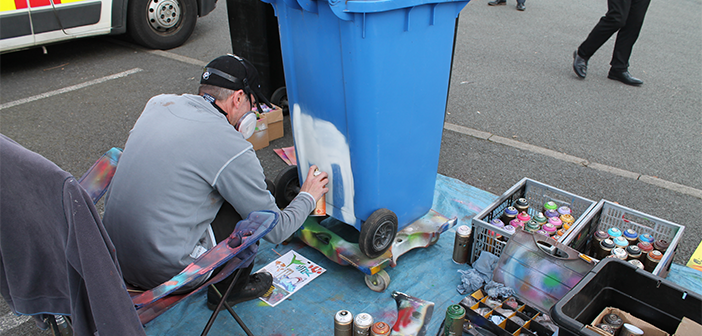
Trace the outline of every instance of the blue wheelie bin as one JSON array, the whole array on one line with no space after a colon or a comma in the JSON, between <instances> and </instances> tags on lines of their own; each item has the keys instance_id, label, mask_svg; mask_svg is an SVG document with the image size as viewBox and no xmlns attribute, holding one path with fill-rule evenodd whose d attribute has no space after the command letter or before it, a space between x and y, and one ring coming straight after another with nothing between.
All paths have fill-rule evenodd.
<instances>
[{"instance_id":1,"label":"blue wheelie bin","mask_svg":"<svg viewBox=\"0 0 702 336\"><path fill-rule=\"evenodd\" d=\"M447 98L458 15L469 1L434 0L261 0L273 4L278 21L288 100L301 182L306 176L307 168L313 164L329 174L329 192L326 196L327 214L360 230L359 245L362 252L372 258L379 256L391 246L396 233L428 212L432 205Z\"/></svg>"}]
</instances>

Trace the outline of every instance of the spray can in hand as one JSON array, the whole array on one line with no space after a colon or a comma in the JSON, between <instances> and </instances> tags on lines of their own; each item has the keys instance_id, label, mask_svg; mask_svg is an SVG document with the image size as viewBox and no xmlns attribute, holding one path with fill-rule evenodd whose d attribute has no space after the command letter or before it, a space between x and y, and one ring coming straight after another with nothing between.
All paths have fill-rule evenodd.
<instances>
[{"instance_id":1,"label":"spray can in hand","mask_svg":"<svg viewBox=\"0 0 702 336\"><path fill-rule=\"evenodd\" d=\"M326 206L325 195L322 195L320 199L318 200L317 200L315 209L313 211L312 216L325 216L326 214ZM315 169L315 170L313 174L314 176L318 176L322 172L318 169Z\"/></svg>"}]
</instances>

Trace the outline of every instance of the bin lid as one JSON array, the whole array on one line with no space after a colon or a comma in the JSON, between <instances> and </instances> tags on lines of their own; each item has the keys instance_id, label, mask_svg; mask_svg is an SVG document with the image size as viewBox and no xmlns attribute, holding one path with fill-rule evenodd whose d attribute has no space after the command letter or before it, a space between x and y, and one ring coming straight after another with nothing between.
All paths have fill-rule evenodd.
<instances>
[{"instance_id":1,"label":"bin lid","mask_svg":"<svg viewBox=\"0 0 702 336\"><path fill-rule=\"evenodd\" d=\"M279 5L285 5L292 8L305 10L314 13L318 13L318 5L328 4L334 14L342 20L349 21L353 19L353 14L358 13L376 13L415 7L423 5L433 5L451 3L456 4L456 12L453 18L457 17L460 12L470 0L260 0L264 2Z\"/></svg>"}]
</instances>

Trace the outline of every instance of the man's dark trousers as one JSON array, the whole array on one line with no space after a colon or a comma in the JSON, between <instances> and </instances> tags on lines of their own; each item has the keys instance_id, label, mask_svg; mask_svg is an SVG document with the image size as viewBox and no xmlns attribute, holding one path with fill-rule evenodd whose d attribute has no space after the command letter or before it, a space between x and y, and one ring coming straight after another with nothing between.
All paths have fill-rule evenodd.
<instances>
[{"instance_id":1,"label":"man's dark trousers","mask_svg":"<svg viewBox=\"0 0 702 336\"><path fill-rule=\"evenodd\" d=\"M585 59L589 59L614 33L618 31L614 48L612 59L610 64L613 71L621 72L627 71L629 64L629 59L634 45L639 35L650 0L608 0L608 12L600 20L590 33L587 38L578 48L578 54Z\"/></svg>"}]
</instances>

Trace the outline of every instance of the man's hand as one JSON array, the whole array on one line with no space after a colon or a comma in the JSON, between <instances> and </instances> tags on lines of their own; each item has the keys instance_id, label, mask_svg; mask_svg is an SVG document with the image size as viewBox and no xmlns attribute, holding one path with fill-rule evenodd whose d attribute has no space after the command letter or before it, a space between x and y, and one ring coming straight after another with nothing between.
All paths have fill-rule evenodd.
<instances>
[{"instance_id":1,"label":"man's hand","mask_svg":"<svg viewBox=\"0 0 702 336\"><path fill-rule=\"evenodd\" d=\"M320 199L322 195L326 194L329 190L326 186L328 182L328 175L326 172L322 172L315 177L315 170L317 170L317 165L312 165L309 170L307 177L304 182L300 189L301 192L306 192L312 195L316 201Z\"/></svg>"}]
</instances>

